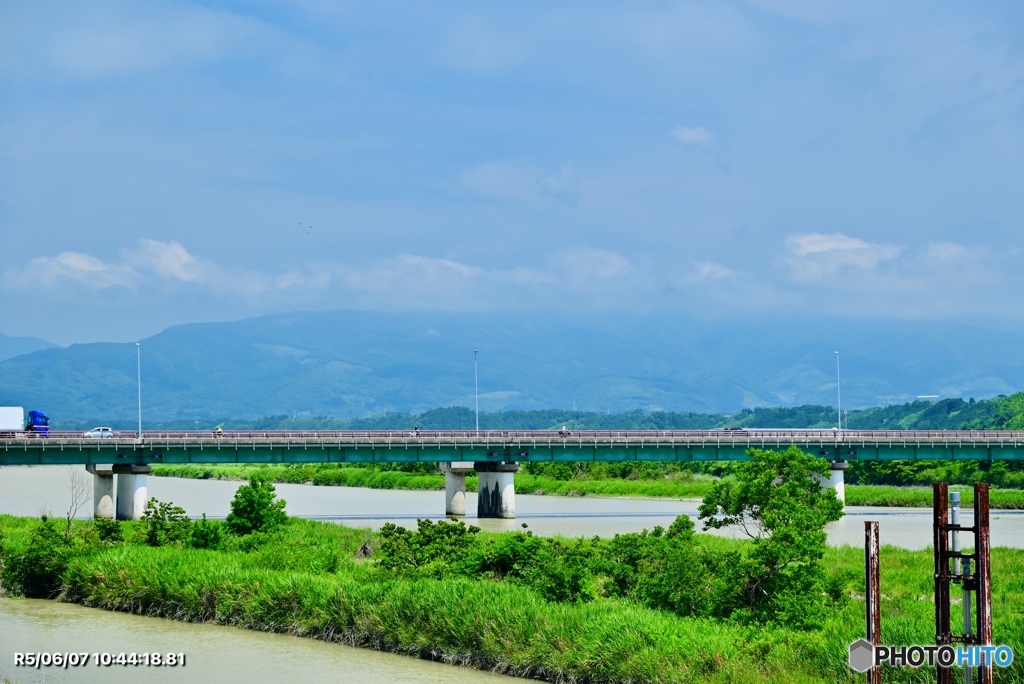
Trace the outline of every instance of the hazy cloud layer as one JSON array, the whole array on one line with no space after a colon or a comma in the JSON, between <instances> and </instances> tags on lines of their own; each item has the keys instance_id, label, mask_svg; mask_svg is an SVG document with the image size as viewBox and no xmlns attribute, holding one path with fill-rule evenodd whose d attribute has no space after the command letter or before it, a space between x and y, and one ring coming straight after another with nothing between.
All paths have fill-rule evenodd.
<instances>
[{"instance_id":1,"label":"hazy cloud layer","mask_svg":"<svg viewBox=\"0 0 1024 684\"><path fill-rule=\"evenodd\" d=\"M944 317L963 313L966 307L985 315L1023 316L1023 309L997 297L985 304L985 292L1000 291L1017 279L1009 270L1015 255L996 256L988 249L945 242L913 246L876 244L842 234L811 233L788 236L775 251L776 268L765 271L740 270L711 261L687 261L662 272L650 267L648 256L641 265L615 251L587 247L549 253L530 263L468 263L457 259L401 253L376 259L346 262L319 258L299 270L236 270L192 254L179 243L144 239L108 259L75 251L34 258L3 273L3 287L13 293L33 292L49 298L71 291L87 294L101 305L123 301L119 291L138 301L157 301L188 289L208 300L256 306L268 300L284 307L327 308L348 306L391 311L521 309L534 307L602 311L620 308L636 311L673 309L695 315L757 316L839 309L854 317Z\"/></svg>"}]
</instances>

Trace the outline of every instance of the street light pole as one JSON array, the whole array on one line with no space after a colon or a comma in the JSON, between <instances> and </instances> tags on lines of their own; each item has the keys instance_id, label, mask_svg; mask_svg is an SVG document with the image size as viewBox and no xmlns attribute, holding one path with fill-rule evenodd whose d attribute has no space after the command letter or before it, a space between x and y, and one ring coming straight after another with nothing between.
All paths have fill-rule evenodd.
<instances>
[{"instance_id":1,"label":"street light pole","mask_svg":"<svg viewBox=\"0 0 1024 684\"><path fill-rule=\"evenodd\" d=\"M475 397L476 428L476 431L479 432L479 403L478 380L478 365L477 360L478 350L474 349L474 375Z\"/></svg>"},{"instance_id":2,"label":"street light pole","mask_svg":"<svg viewBox=\"0 0 1024 684\"><path fill-rule=\"evenodd\" d=\"M840 354L837 350L835 353L837 368L837 410L838 430L842 431L842 420L841 397L840 363Z\"/></svg>"},{"instance_id":3,"label":"street light pole","mask_svg":"<svg viewBox=\"0 0 1024 684\"><path fill-rule=\"evenodd\" d=\"M136 342L137 350L137 377L138 399L138 438L142 439L142 416L141 393L141 346L140 342Z\"/></svg>"}]
</instances>

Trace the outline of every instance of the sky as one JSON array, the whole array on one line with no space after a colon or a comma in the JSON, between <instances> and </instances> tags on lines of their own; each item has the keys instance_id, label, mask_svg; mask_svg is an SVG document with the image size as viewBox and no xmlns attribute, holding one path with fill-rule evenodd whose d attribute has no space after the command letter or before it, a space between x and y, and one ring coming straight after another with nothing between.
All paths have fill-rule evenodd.
<instances>
[{"instance_id":1,"label":"sky","mask_svg":"<svg viewBox=\"0 0 1024 684\"><path fill-rule=\"evenodd\" d=\"M0 332L60 343L137 340L177 323L237 319L271 312L341 309L490 312L539 310L599 316L652 311L696 317L967 320L1019 331L1024 325L1024 3L866 3L839 1L467 3L422 2L56 2L7 0L0 4Z\"/></svg>"}]
</instances>

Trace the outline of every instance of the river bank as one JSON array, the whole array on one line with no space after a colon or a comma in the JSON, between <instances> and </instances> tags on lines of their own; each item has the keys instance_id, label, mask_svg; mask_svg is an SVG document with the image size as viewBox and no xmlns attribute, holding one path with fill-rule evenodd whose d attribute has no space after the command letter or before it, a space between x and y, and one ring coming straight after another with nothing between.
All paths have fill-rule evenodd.
<instances>
[{"instance_id":1,"label":"river bank","mask_svg":"<svg viewBox=\"0 0 1024 684\"><path fill-rule=\"evenodd\" d=\"M178 464L153 466L153 475L195 479L246 480L256 473L275 483L309 484L321 486L342 486L415 491L436 491L444 489L444 475L355 467L340 467L336 464L272 465L235 465ZM681 499L701 499L707 494L714 482L711 478L691 479L634 480L617 478L564 480L521 472L516 474L515 482L516 492L520 494ZM904 487L869 485L847 485L845 489L847 506L910 507L931 507L933 491L927 487ZM1024 490L991 488L990 505L994 510L1024 510ZM967 485L952 485L949 491L961 491L963 507L973 506L973 488ZM467 490L477 489L477 478L470 474L467 478Z\"/></svg>"},{"instance_id":2,"label":"river bank","mask_svg":"<svg viewBox=\"0 0 1024 684\"><path fill-rule=\"evenodd\" d=\"M818 629L796 630L677 615L597 593L586 600L546 600L535 588L494 578L478 580L445 576L437 578L384 574L374 566L380 535L331 523L292 519L280 535L247 549L213 550L147 546L137 543L95 544L90 522L75 522L75 537L84 539L60 578L58 600L106 609L192 622L223 624L373 648L492 671L558 682L854 682L862 679L846 667L846 647L863 632L863 606L857 579L863 572L863 552L853 548L828 549L824 561L828 575L854 597L837 605ZM883 637L890 643L928 643L933 620L931 596L931 553L885 548L882 559ZM1017 571L1024 563L1024 551L998 548L992 551L994 629L997 641L1024 650L1024 578ZM0 515L0 529L7 551L24 547L39 520ZM698 534L697 544L718 551L742 551L745 543ZM924 669L893 671L888 681L925 682L934 677ZM1001 672L1001 681L1024 682L1024 668ZM125 538L131 540L138 523L122 523Z\"/></svg>"}]
</instances>

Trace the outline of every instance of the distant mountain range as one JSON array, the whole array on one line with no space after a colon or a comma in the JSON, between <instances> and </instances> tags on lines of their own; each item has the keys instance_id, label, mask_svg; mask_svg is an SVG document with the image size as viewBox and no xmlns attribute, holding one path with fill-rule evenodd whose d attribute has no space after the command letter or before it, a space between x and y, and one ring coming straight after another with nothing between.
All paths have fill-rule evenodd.
<instances>
[{"instance_id":1,"label":"distant mountain range","mask_svg":"<svg viewBox=\"0 0 1024 684\"><path fill-rule=\"evenodd\" d=\"M1024 389L1024 334L943 323L858 321L831 319L743 322L649 315L562 318L516 314L393 314L343 310L279 314L233 322L179 325L141 341L143 417L151 421L238 419L280 414L350 418L393 412L418 412L442 406L474 406L474 349L478 349L479 399L481 411L559 408L609 412L668 410L722 413L763 406L836 405L836 350L841 352L842 405L848 409L909 401L921 396L985 398ZM61 420L106 423L131 419L137 411L136 344L75 344L63 349L37 339L0 337L0 352L11 352L0 364L0 403L47 411L58 428Z\"/></svg>"},{"instance_id":2,"label":"distant mountain range","mask_svg":"<svg viewBox=\"0 0 1024 684\"><path fill-rule=\"evenodd\" d=\"M0 361L43 349L56 347L56 345L41 339L33 337L12 337L0 333Z\"/></svg>"}]
</instances>

